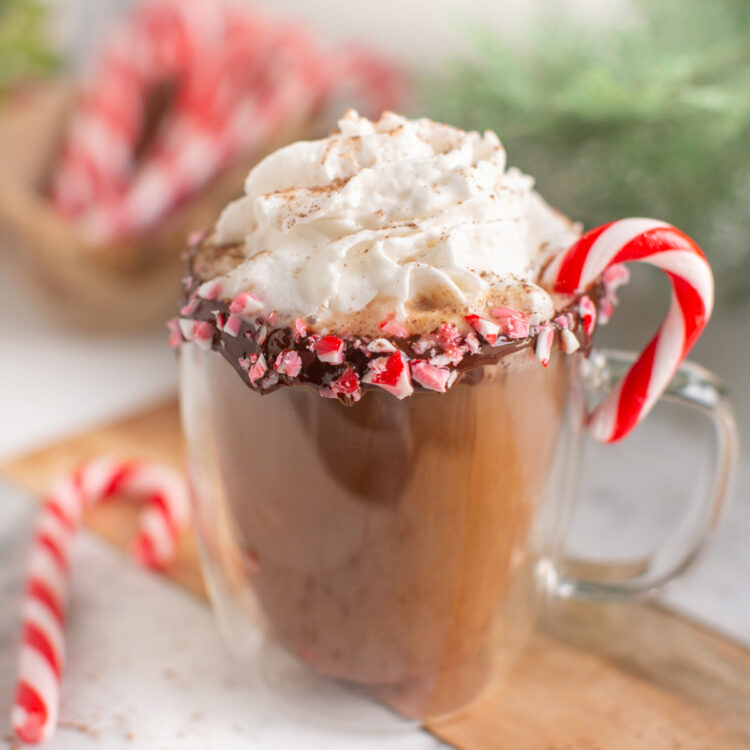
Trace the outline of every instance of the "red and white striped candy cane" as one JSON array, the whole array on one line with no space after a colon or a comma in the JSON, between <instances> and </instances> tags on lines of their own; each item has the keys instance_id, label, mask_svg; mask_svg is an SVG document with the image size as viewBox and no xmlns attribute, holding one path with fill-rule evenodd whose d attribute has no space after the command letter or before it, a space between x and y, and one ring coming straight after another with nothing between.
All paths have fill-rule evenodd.
<instances>
[{"instance_id":1,"label":"red and white striped candy cane","mask_svg":"<svg viewBox=\"0 0 750 750\"><path fill-rule=\"evenodd\" d=\"M188 492L182 476L172 468L150 461L120 461L110 458L99 458L85 464L73 473L54 482L44 500L30 557L27 586L23 607L23 631L18 672L17 692L12 712L12 725L18 737L25 742L39 742L48 739L56 728L60 697L60 684L64 660L64 627L69 579L71 542L86 509L114 495L129 494L142 498L148 503L140 518L132 550L139 561L149 567L161 567L173 557L178 537L189 518Z\"/></svg>"},{"instance_id":2,"label":"red and white striped candy cane","mask_svg":"<svg viewBox=\"0 0 750 750\"><path fill-rule=\"evenodd\" d=\"M270 141L287 126L306 121L337 93L356 94L371 114L400 104L404 88L401 74L374 54L361 50L328 50L306 29L228 0L160 0L139 5L105 45L95 76L75 112L51 186L52 199L62 215L79 223L89 239L104 241L138 233L156 223L240 156L251 153ZM142 135L149 94L165 82L173 85L174 95L145 154L136 154Z\"/></svg>"},{"instance_id":3,"label":"red and white striped candy cane","mask_svg":"<svg viewBox=\"0 0 750 750\"><path fill-rule=\"evenodd\" d=\"M572 294L584 291L600 277L606 269L616 264L640 262L658 267L669 277L672 287L671 302L667 315L657 333L622 380L590 416L589 428L595 437L604 442L614 442L624 437L643 419L661 395L679 366L704 329L712 311L714 294L713 276L705 256L694 241L676 228L664 222L641 218L630 218L609 223L587 232L573 246L556 258L545 273L545 280L559 292Z\"/></svg>"}]
</instances>

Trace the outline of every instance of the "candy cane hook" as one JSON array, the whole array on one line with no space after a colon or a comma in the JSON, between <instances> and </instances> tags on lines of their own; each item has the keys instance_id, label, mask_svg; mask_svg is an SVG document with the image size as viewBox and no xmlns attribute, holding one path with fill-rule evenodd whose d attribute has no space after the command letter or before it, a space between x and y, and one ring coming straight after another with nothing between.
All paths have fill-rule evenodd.
<instances>
[{"instance_id":1,"label":"candy cane hook","mask_svg":"<svg viewBox=\"0 0 750 750\"><path fill-rule=\"evenodd\" d=\"M714 294L713 278L709 264L697 244L685 234L667 223L644 218L632 218L612 222L589 231L564 253L557 257L545 272L545 282L559 292L572 294L584 291L599 279L606 270L614 265L632 262L640 262L659 267L669 278L672 286L671 303L667 314L657 333L622 380L589 417L589 427L595 437L604 442L614 442L624 437L647 415L706 326L713 306Z\"/></svg>"},{"instance_id":2,"label":"candy cane hook","mask_svg":"<svg viewBox=\"0 0 750 750\"><path fill-rule=\"evenodd\" d=\"M139 461L122 462L109 458L100 458L87 463L72 474L58 479L44 499L29 562L27 587L23 607L23 632L19 663L17 692L11 718L14 731L23 742L40 742L49 738L55 730L59 711L60 685L64 660L64 627L70 572L70 550L73 537L80 523L84 510L116 494L132 493L148 503L141 515L133 549L136 558L147 567L161 567L174 556L178 536L188 521L189 511L188 493L182 476L175 470L153 462Z\"/></svg>"}]
</instances>

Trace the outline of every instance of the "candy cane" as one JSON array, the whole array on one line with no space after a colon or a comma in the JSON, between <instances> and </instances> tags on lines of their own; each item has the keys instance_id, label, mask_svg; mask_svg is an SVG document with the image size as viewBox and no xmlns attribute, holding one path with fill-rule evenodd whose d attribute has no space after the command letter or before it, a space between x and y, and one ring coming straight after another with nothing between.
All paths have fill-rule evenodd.
<instances>
[{"instance_id":1,"label":"candy cane","mask_svg":"<svg viewBox=\"0 0 750 750\"><path fill-rule=\"evenodd\" d=\"M52 183L52 201L63 215L78 222L90 240L106 241L148 229L240 156L255 151L275 137L286 125L311 116L338 92L359 93L366 108L378 114L382 109L399 105L403 92L403 79L392 67L373 54L362 51L325 49L307 30L226 0L161 0L141 5L106 43L95 76L74 115ZM166 80L174 83L174 98L140 164L136 158L149 92Z\"/></svg>"},{"instance_id":2,"label":"candy cane","mask_svg":"<svg viewBox=\"0 0 750 750\"><path fill-rule=\"evenodd\" d=\"M556 258L545 273L545 281L559 292L572 294L586 291L610 266L630 262L640 262L656 266L666 273L672 285L671 303L667 315L657 333L621 381L590 416L590 430L596 438L604 442L614 442L628 434L646 415L661 395L681 363L704 329L711 314L714 293L712 272L703 253L693 240L671 225L650 219L632 218L612 222L591 230L566 251Z\"/></svg>"},{"instance_id":3,"label":"candy cane","mask_svg":"<svg viewBox=\"0 0 750 750\"><path fill-rule=\"evenodd\" d=\"M188 495L184 481L177 471L156 463L144 461L121 462L107 457L88 462L71 475L58 479L44 499L30 558L27 587L23 608L23 633L19 664L17 692L11 719L15 733L23 742L39 742L48 739L54 731L58 718L61 678L64 659L64 627L70 570L70 551L72 539L81 520L84 510L116 494L133 494L145 499L148 503L139 520L139 527L133 545L134 556L145 566L159 568L174 556L178 536L187 523L189 512Z\"/></svg>"}]
</instances>

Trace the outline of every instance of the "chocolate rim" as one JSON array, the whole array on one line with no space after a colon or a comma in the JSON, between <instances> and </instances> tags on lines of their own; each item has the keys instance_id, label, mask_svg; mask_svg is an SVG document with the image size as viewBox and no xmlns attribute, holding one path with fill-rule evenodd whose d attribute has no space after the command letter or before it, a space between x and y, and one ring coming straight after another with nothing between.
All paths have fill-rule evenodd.
<instances>
[{"instance_id":1,"label":"chocolate rim","mask_svg":"<svg viewBox=\"0 0 750 750\"><path fill-rule=\"evenodd\" d=\"M305 385L317 389L321 396L335 398L348 405L358 401L366 390L381 388L402 399L416 391L443 392L481 366L496 363L505 356L526 349L533 349L537 358L546 367L552 351L558 349L568 353L580 350L587 356L597 318L608 317L615 302L614 289L609 289L600 281L576 297L551 320L532 325L521 315L492 320L473 315L465 317L475 331L463 334L451 323L444 323L429 334L410 335L397 324L383 323L384 335L379 337L322 335L309 332L304 322L298 319L292 327L278 325L275 312L256 311L252 295L240 295L231 302L218 298L219 289L197 276L194 265L197 254L209 233L205 232L193 238L187 254L188 274L184 279L180 315L169 323L172 334L170 341L176 347L189 340L205 350L216 350L227 360L252 390L265 395L283 386Z\"/></svg>"}]
</instances>

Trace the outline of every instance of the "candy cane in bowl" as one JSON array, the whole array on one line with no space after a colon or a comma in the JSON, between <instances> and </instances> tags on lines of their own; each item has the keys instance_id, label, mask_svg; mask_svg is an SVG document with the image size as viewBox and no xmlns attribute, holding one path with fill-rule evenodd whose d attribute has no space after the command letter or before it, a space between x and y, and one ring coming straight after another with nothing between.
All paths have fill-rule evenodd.
<instances>
[{"instance_id":1,"label":"candy cane in bowl","mask_svg":"<svg viewBox=\"0 0 750 750\"><path fill-rule=\"evenodd\" d=\"M614 442L624 437L647 415L706 326L712 310L714 295L713 277L707 261L698 245L689 237L669 224L651 219L633 218L611 222L589 231L550 264L545 273L545 282L558 292L572 294L584 292L598 281L608 268L631 262L640 262L658 267L669 277L672 287L670 308L657 333L622 380L589 417L589 427L595 437L604 442Z\"/></svg>"},{"instance_id":2,"label":"candy cane in bowl","mask_svg":"<svg viewBox=\"0 0 750 750\"><path fill-rule=\"evenodd\" d=\"M56 728L60 698L60 684L64 660L64 628L70 572L70 555L71 543L85 510L115 495L128 494L144 499L147 504L141 515L133 547L134 557L145 566L159 569L174 556L178 538L189 519L188 493L182 476L172 468L150 461L120 461L105 457L90 461L74 472L55 481L44 499L29 562L27 587L23 607L23 631L18 672L17 692L11 718L14 731L22 741L32 743L47 740Z\"/></svg>"},{"instance_id":3,"label":"candy cane in bowl","mask_svg":"<svg viewBox=\"0 0 750 750\"><path fill-rule=\"evenodd\" d=\"M406 91L401 73L374 53L354 47L329 48L305 27L279 19L250 5L224 0L158 0L139 5L105 42L92 75L76 107L51 184L52 201L64 217L79 224L90 240L105 241L120 239L152 227L236 161L274 141L288 128L309 121L336 97L354 98L373 113L399 105ZM155 108L161 114L155 132L149 118Z\"/></svg>"}]
</instances>

